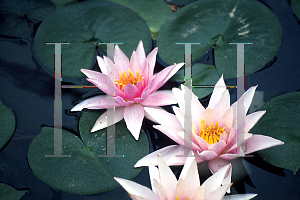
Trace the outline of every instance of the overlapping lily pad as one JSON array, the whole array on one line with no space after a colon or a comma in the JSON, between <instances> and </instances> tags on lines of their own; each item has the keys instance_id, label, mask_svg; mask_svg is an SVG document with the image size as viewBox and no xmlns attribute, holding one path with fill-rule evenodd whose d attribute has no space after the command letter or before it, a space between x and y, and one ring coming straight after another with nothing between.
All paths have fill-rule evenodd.
<instances>
[{"instance_id":1,"label":"overlapping lily pad","mask_svg":"<svg viewBox=\"0 0 300 200\"><path fill-rule=\"evenodd\" d=\"M26 191L19 191L10 186L3 183L0 183L0 200L17 200L21 199L23 195L24 195Z\"/></svg>"},{"instance_id":2,"label":"overlapping lily pad","mask_svg":"<svg viewBox=\"0 0 300 200\"><path fill-rule=\"evenodd\" d=\"M163 22L172 14L171 10L163 0L142 0L144 1L138 0L108 0L122 5L123 5L129 8L138 13L144 19L145 19L154 37L156 37Z\"/></svg>"},{"instance_id":3,"label":"overlapping lily pad","mask_svg":"<svg viewBox=\"0 0 300 200\"><path fill-rule=\"evenodd\" d=\"M96 52L96 48L99 42L106 43L124 43L119 46L129 58L141 39L144 43L145 51L150 51L151 45L151 33L146 23L139 15L128 8L111 2L96 0L92 0L77 3L63 7L58 10L41 24L36 34L34 45L38 58L49 70L54 70L54 45L46 45L47 42L66 42L71 44L62 45L62 77L83 78L84 76L80 69L82 68L89 69L95 61ZM100 45L98 46L106 52L106 45Z\"/></svg>"},{"instance_id":4,"label":"overlapping lily pad","mask_svg":"<svg viewBox=\"0 0 300 200\"><path fill-rule=\"evenodd\" d=\"M300 0L291 0L291 6L298 19L300 19Z\"/></svg>"},{"instance_id":5,"label":"overlapping lily pad","mask_svg":"<svg viewBox=\"0 0 300 200\"><path fill-rule=\"evenodd\" d=\"M2 0L0 3L0 34L18 37L31 38L33 35L33 25L36 25L42 21L50 14L55 11L55 7L51 2L44 0L31 0L27 1L21 0Z\"/></svg>"},{"instance_id":6,"label":"overlapping lily pad","mask_svg":"<svg viewBox=\"0 0 300 200\"><path fill-rule=\"evenodd\" d=\"M196 63L192 65L192 78L193 90L192 88L193 93L201 99L202 98L208 95L213 91L213 87L219 79L215 66L200 63ZM172 81L181 82L184 80L184 68L183 68L177 72L171 79Z\"/></svg>"},{"instance_id":7,"label":"overlapping lily pad","mask_svg":"<svg viewBox=\"0 0 300 200\"><path fill-rule=\"evenodd\" d=\"M300 108L299 104L300 100L300 92L293 92L276 97L272 99L259 109L262 110L266 110L266 113L251 130L252 133L267 135L280 140L284 142L284 145L282 145L260 151L258 153L262 158L271 164L282 168L289 169L296 173L300 166L300 158L299 154L300 150Z\"/></svg>"},{"instance_id":8,"label":"overlapping lily pad","mask_svg":"<svg viewBox=\"0 0 300 200\"><path fill-rule=\"evenodd\" d=\"M237 57L237 45L228 43L254 43L245 45L245 75L251 74L265 66L268 62L274 58L281 44L282 36L282 32L280 24L273 12L261 2L254 0L202 0L190 4L176 11L161 27L157 40L157 45L159 48L159 54L162 60L170 64L183 62L184 54L184 45L175 43L202 43L199 45L192 45L192 60L193 62L215 45L214 58L215 56L215 65L219 76L223 74L225 79L236 77Z\"/></svg>"},{"instance_id":9,"label":"overlapping lily pad","mask_svg":"<svg viewBox=\"0 0 300 200\"><path fill-rule=\"evenodd\" d=\"M106 155L106 129L101 130L91 134L90 131L96 120L102 112L84 112L80 119L79 128L82 140L70 132L63 130L62 136L63 142L63 155L71 155L71 157L53 158L44 156L53 154L53 128L44 127L39 135L34 139L29 148L28 157L29 164L32 170L37 177L52 187L68 192L78 194L95 194L107 191L120 186L112 177L121 177L127 179L133 179L141 172L142 168L133 168L134 164L140 159L149 153L149 146L146 133L142 130L138 141L136 141L127 129L124 120L115 125L115 155L124 155L124 157L98 157L98 155Z\"/></svg>"},{"instance_id":10,"label":"overlapping lily pad","mask_svg":"<svg viewBox=\"0 0 300 200\"><path fill-rule=\"evenodd\" d=\"M77 0L51 0L51 1L56 7L57 8L61 8L61 7L75 3L77 3Z\"/></svg>"},{"instance_id":11,"label":"overlapping lily pad","mask_svg":"<svg viewBox=\"0 0 300 200\"><path fill-rule=\"evenodd\" d=\"M13 112L8 108L5 105L4 106L0 100L0 128L1 126L0 135L1 135L0 140L0 149L7 143L12 136L14 132L15 126L15 118Z\"/></svg>"}]
</instances>

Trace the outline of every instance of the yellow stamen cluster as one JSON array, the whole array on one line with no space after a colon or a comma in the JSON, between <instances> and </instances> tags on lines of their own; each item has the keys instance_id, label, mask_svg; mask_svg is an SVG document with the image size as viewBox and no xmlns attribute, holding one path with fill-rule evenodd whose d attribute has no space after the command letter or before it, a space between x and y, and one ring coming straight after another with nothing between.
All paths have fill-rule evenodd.
<instances>
[{"instance_id":1,"label":"yellow stamen cluster","mask_svg":"<svg viewBox=\"0 0 300 200\"><path fill-rule=\"evenodd\" d=\"M124 69L122 75L120 71L119 74L120 78L119 80L117 79L115 80L115 84L117 84L117 86L120 90L124 90L122 89L129 83L133 85L135 85L140 81L142 81L144 77L142 77L142 74L139 74L139 70L137 70L136 75L135 77L131 71L129 67L128 70L128 74L129 72L128 76Z\"/></svg>"},{"instance_id":2,"label":"yellow stamen cluster","mask_svg":"<svg viewBox=\"0 0 300 200\"><path fill-rule=\"evenodd\" d=\"M218 120L215 125L215 127L213 123L211 124L206 128L206 123L201 117L200 133L199 135L209 144L213 144L219 142L221 134L224 132L225 128L226 127L220 128L222 127L218 126Z\"/></svg>"},{"instance_id":3,"label":"yellow stamen cluster","mask_svg":"<svg viewBox=\"0 0 300 200\"><path fill-rule=\"evenodd\" d=\"M179 198L180 197L176 196L176 200L179 200ZM190 200L188 199L190 198L186 199L186 200Z\"/></svg>"}]
</instances>

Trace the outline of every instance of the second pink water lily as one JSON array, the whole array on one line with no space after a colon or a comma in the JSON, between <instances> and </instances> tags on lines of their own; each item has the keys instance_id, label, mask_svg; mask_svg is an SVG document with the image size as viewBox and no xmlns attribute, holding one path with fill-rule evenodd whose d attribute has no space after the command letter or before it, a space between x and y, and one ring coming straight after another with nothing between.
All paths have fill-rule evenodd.
<instances>
[{"instance_id":1,"label":"second pink water lily","mask_svg":"<svg viewBox=\"0 0 300 200\"><path fill-rule=\"evenodd\" d=\"M178 102L179 107L173 106L174 115L167 112L153 108L145 108L145 111L160 124L154 127L162 132L179 144L165 147L146 156L137 162L135 167L143 166L147 166L151 163L157 165L156 158L158 154L162 155L166 161L168 165L183 165L186 159L183 155L192 149L198 163L207 160L209 167L212 172L216 172L221 167L227 165L231 159L239 157L237 153L238 148L236 127L237 123L237 116L244 116L244 135L243 135L245 146L244 153L248 154L256 151L283 144L283 142L267 136L249 133L250 130L264 114L266 111L259 111L246 115L252 101L255 92L256 86L249 88L238 101L230 106L230 96L222 76L215 86L208 106L206 109L202 106L197 97L186 87L182 85L181 90L177 88L173 88L174 95ZM184 127L185 115L185 106L186 96L191 96L191 116L190 121L192 122L191 126ZM244 100L244 109L237 111L237 104ZM192 134L191 141L187 141L185 134Z\"/></svg>"},{"instance_id":2,"label":"second pink water lily","mask_svg":"<svg viewBox=\"0 0 300 200\"><path fill-rule=\"evenodd\" d=\"M155 107L159 109L159 106L171 105L177 103L171 90L166 90L156 91L164 84L183 66L183 63L177 64L167 67L158 73L153 75L158 48L156 48L146 57L142 41L140 41L136 51L133 51L130 61L117 45L115 46L114 57L114 62L104 56L103 58L97 57L99 66L102 73L85 69L80 69L88 78L87 80L95 85L101 90L107 94L94 97L85 100L73 107L70 111L80 111L84 108L91 109L108 109L108 111L103 114L99 117L91 131L94 132L116 123L120 121L124 118L128 129L137 141L138 140L143 118L146 117L153 121L151 117L144 113L144 107ZM113 123L107 122L107 114L110 110L115 109L115 114ZM111 96L113 98L107 98L107 96Z\"/></svg>"}]
</instances>

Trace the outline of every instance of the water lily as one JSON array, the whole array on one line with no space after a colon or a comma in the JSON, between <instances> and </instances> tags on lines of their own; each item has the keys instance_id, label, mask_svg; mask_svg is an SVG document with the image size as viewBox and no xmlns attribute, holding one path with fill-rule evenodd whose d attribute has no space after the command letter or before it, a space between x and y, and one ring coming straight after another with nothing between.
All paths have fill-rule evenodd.
<instances>
[{"instance_id":1,"label":"water lily","mask_svg":"<svg viewBox=\"0 0 300 200\"><path fill-rule=\"evenodd\" d=\"M164 160L162 156L158 154L157 157L158 169L152 165L149 166L149 172L152 190L146 187L125 179L115 177L115 179L128 193L130 197L134 200L206 200L235 199L251 199L257 195L255 194L247 194L224 196L226 192L231 185L231 183L221 186L222 182L227 175L231 170L231 165L227 165L222 168L217 172L206 180L201 186L200 183L196 160L192 156L187 158L178 180L178 181L173 173L169 167Z\"/></svg>"},{"instance_id":2,"label":"water lily","mask_svg":"<svg viewBox=\"0 0 300 200\"><path fill-rule=\"evenodd\" d=\"M237 116L244 116L244 153L249 154L256 151L283 144L282 141L263 135L249 133L249 131L265 113L265 111L259 111L246 115L253 98L257 86L250 87L238 101L230 106L230 96L222 76L216 84L210 99L208 107L205 109L198 100L198 98L186 87L182 85L181 90L177 88L173 88L173 92L175 97L178 102L179 107L173 106L175 115L169 113L165 111L152 108L145 108L145 111L161 125L155 125L154 127L162 132L179 144L165 147L146 156L137 162L135 167L143 166L147 166L151 163L157 165L156 157L158 153L164 157L168 165L184 165L186 157L184 157L185 152L192 150L196 157L197 163L207 160L210 170L214 173L221 167L227 165L231 159L234 159L242 155L237 154L237 148L242 147L237 142L237 133L236 129L237 121ZM190 120L192 123L190 127L184 127L185 114L185 95L191 96L191 115ZM237 104L244 100L244 109L237 110ZM184 134L192 134L191 140L184 136Z\"/></svg>"},{"instance_id":3,"label":"water lily","mask_svg":"<svg viewBox=\"0 0 300 200\"><path fill-rule=\"evenodd\" d=\"M146 57L142 41L140 41L136 51L133 51L130 61L117 45L115 46L114 57L114 63L108 58L104 56L102 58L98 56L97 58L100 69L102 73L85 69L80 69L88 78L87 80L95 85L101 90L107 94L94 97L85 100L73 107L70 111L80 111L84 108L91 109L108 109L105 113L100 116L93 127L91 133L111 125L112 123L108 122L106 116L114 109L115 115L113 125L124 118L128 129L132 134L136 140L138 140L143 118L145 117L154 120L144 112L144 107L154 107L160 110L159 106L171 105L177 103L171 90L164 90L156 91L164 84L183 66L183 63L175 64L165 68L157 74L153 74L158 48L156 48ZM107 95L111 96L113 98L107 98Z\"/></svg>"}]
</instances>

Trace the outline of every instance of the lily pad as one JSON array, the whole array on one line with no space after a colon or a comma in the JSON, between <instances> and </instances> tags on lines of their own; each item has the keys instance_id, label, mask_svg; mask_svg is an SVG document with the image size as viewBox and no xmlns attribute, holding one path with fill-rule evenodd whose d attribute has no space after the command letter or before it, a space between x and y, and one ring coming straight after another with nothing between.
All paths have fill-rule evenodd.
<instances>
[{"instance_id":1,"label":"lily pad","mask_svg":"<svg viewBox=\"0 0 300 200\"><path fill-rule=\"evenodd\" d=\"M9 141L12 136L14 132L15 126L15 118L13 112L8 108L5 105L4 106L0 100L0 128L1 126L0 135L1 135L0 140L0 149L5 146L5 144Z\"/></svg>"},{"instance_id":2,"label":"lily pad","mask_svg":"<svg viewBox=\"0 0 300 200\"><path fill-rule=\"evenodd\" d=\"M27 191L19 191L8 185L3 183L0 183L0 200L20 200L25 193Z\"/></svg>"},{"instance_id":3,"label":"lily pad","mask_svg":"<svg viewBox=\"0 0 300 200\"><path fill-rule=\"evenodd\" d=\"M272 99L261 107L259 110L266 110L266 114L260 119L256 125L252 128L251 132L266 135L278 139L284 142L284 145L277 146L269 149L267 149L257 152L262 158L271 164L279 167L291 170L296 173L300 166L300 158L299 154L300 150L300 108L299 104L300 100L300 92L293 92L276 97Z\"/></svg>"},{"instance_id":4,"label":"lily pad","mask_svg":"<svg viewBox=\"0 0 300 200\"><path fill-rule=\"evenodd\" d=\"M172 13L171 9L168 6L163 0L142 0L144 1L138 0L109 0L109 1L117 3L127 7L138 13L147 23L154 37L157 37L157 35L162 24Z\"/></svg>"},{"instance_id":5,"label":"lily pad","mask_svg":"<svg viewBox=\"0 0 300 200\"><path fill-rule=\"evenodd\" d=\"M82 140L68 131L62 130L63 150L63 155L71 155L71 157L45 157L45 155L52 155L54 151L53 146L54 129L49 127L44 127L39 135L34 139L29 148L28 157L29 164L33 172L40 180L53 187L70 193L86 195L91 194L95 194L111 190L120 186L112 177L123 177L126 179L132 179L138 175L142 169L132 167L137 161L149 153L149 146L146 133L142 130L138 141L136 141L127 129L124 120L115 125L115 155L120 155L123 157L98 157L98 155L106 155L106 129L98 131L92 134L90 131L96 120L102 112L84 112L80 119L79 128Z\"/></svg>"},{"instance_id":6,"label":"lily pad","mask_svg":"<svg viewBox=\"0 0 300 200\"><path fill-rule=\"evenodd\" d=\"M54 70L54 45L50 44L46 45L47 42L66 42L70 44L61 45L62 57L62 76L72 78L84 78L84 74L79 70L83 68L87 69L91 68L96 59L96 48L99 42L106 43L116 42L121 43L120 48L129 58L141 39L147 52L152 46L150 31L146 23L139 15L128 8L111 2L95 0L89 1L80 2L70 5L61 8L54 13L41 24L36 34L34 41L34 45L38 58L44 66L51 70ZM107 45L99 45L99 48L106 52Z\"/></svg>"},{"instance_id":7,"label":"lily pad","mask_svg":"<svg viewBox=\"0 0 300 200\"><path fill-rule=\"evenodd\" d=\"M55 11L55 6L51 2L44 0L31 0L27 1L21 0L2 0L0 3L0 34L18 37L32 38L33 34L33 25L36 25L42 21L50 14Z\"/></svg>"},{"instance_id":8,"label":"lily pad","mask_svg":"<svg viewBox=\"0 0 300 200\"><path fill-rule=\"evenodd\" d=\"M166 0L166 3L172 5L180 6L184 6L191 3L195 1L198 1L196 0Z\"/></svg>"},{"instance_id":9,"label":"lily pad","mask_svg":"<svg viewBox=\"0 0 300 200\"><path fill-rule=\"evenodd\" d=\"M203 54L215 46L214 55L216 68L219 76L223 74L225 79L236 77L237 59L237 45L228 43L254 43L245 45L245 75L251 74L265 66L268 62L274 58L281 44L282 36L282 32L280 24L273 12L261 2L254 0L202 0L190 4L178 10L169 18L164 23L161 27L157 40L157 45L159 48L159 54L162 60L170 64L183 62L184 53L184 45L175 43L202 43L199 45L192 45L192 62L196 61Z\"/></svg>"},{"instance_id":10,"label":"lily pad","mask_svg":"<svg viewBox=\"0 0 300 200\"><path fill-rule=\"evenodd\" d=\"M55 5L57 9L62 7L68 5L79 2L76 0L51 0L51 2Z\"/></svg>"},{"instance_id":11,"label":"lily pad","mask_svg":"<svg viewBox=\"0 0 300 200\"><path fill-rule=\"evenodd\" d=\"M300 19L300 0L291 0L291 6L298 19Z\"/></svg>"},{"instance_id":12,"label":"lily pad","mask_svg":"<svg viewBox=\"0 0 300 200\"><path fill-rule=\"evenodd\" d=\"M193 93L201 99L213 92L213 87L215 84L219 79L215 66L200 63L196 63L192 65L192 83L193 87L192 89ZM172 81L181 82L185 81L184 80L184 68L182 68L171 78Z\"/></svg>"}]
</instances>

